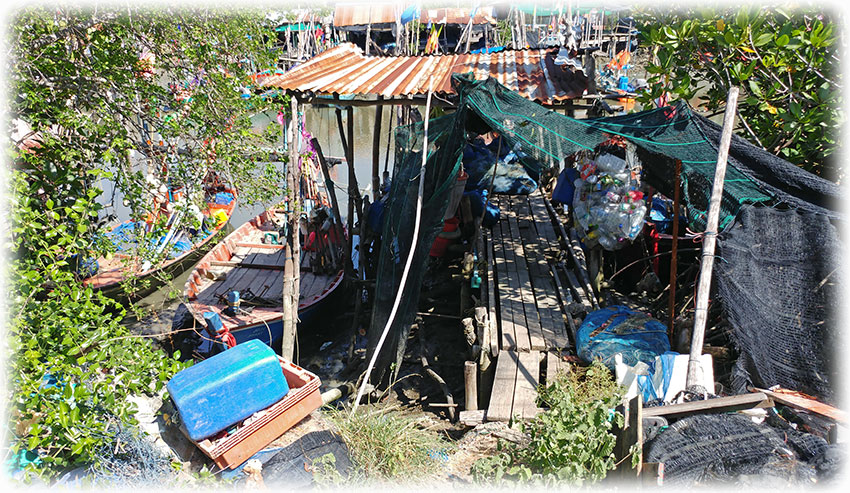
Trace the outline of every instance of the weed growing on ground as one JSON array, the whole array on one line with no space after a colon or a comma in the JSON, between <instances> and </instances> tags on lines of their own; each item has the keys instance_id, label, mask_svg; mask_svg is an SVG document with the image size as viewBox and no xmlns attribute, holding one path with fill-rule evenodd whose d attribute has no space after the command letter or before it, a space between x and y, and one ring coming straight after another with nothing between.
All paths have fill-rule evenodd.
<instances>
[{"instance_id":1,"label":"weed growing on ground","mask_svg":"<svg viewBox=\"0 0 850 493\"><path fill-rule=\"evenodd\" d=\"M497 455L481 459L473 465L472 473L476 481L501 483L513 480L549 485L561 482L576 484L593 483L602 479L615 466L613 451L616 439L611 431L614 426L623 426L623 415L612 410L621 402L623 391L613 378L609 370L599 362L585 368L576 367L567 373L558 373L547 386L538 388L540 406L548 409L532 420L521 424L521 430L529 435L531 441L526 445L509 444Z\"/></svg>"},{"instance_id":2,"label":"weed growing on ground","mask_svg":"<svg viewBox=\"0 0 850 493\"><path fill-rule=\"evenodd\" d=\"M325 413L348 447L355 470L348 482L379 482L388 480L410 482L429 477L439 471L443 464L446 452L452 446L449 442L435 432L419 428L417 416L408 415L397 409L373 406L361 406L353 416L349 408L339 409L326 409ZM316 472L329 469L325 467L314 470ZM328 482L336 483L333 477Z\"/></svg>"}]
</instances>

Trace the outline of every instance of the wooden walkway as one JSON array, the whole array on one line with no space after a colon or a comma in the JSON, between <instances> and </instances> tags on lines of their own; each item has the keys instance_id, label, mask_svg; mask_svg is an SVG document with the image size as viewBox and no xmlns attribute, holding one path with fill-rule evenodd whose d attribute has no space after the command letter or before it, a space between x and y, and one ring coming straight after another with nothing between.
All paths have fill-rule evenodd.
<instances>
[{"instance_id":1,"label":"wooden walkway","mask_svg":"<svg viewBox=\"0 0 850 493\"><path fill-rule=\"evenodd\" d=\"M491 200L500 210L500 220L484 238L487 266L485 304L488 310L490 353L497 358L492 390L485 416L487 421L503 421L532 418L540 411L536 405L536 388L546 377L568 368L563 355L575 354L573 321L565 312L565 306L572 301L569 292L562 291L560 279L556 275L562 263L562 249L551 218L542 195L537 191L529 196L496 196Z\"/></svg>"}]
</instances>

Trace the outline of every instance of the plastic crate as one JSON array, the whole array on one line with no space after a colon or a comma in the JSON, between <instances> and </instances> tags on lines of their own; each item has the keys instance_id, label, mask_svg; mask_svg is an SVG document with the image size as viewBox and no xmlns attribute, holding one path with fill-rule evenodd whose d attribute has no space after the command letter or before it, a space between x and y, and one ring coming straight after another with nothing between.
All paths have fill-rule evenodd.
<instances>
[{"instance_id":1,"label":"plastic crate","mask_svg":"<svg viewBox=\"0 0 850 493\"><path fill-rule=\"evenodd\" d=\"M316 375L278 356L283 371L290 389L289 393L278 402L265 409L262 415L246 425L239 425L234 433L220 440L214 441L207 439L195 443L202 452L213 460L221 469L237 467L280 436L322 405L321 395L319 389L321 382Z\"/></svg>"},{"instance_id":2,"label":"plastic crate","mask_svg":"<svg viewBox=\"0 0 850 493\"><path fill-rule=\"evenodd\" d=\"M289 388L275 353L271 348L259 341L252 340L209 358L179 372L168 382L167 389L173 400L190 439L198 441L211 437L279 401L287 394Z\"/></svg>"}]
</instances>

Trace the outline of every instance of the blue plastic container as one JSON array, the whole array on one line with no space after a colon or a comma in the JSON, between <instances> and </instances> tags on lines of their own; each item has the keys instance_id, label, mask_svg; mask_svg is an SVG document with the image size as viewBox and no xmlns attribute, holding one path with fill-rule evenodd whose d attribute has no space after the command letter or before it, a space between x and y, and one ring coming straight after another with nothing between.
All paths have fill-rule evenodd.
<instances>
[{"instance_id":1,"label":"blue plastic container","mask_svg":"<svg viewBox=\"0 0 850 493\"><path fill-rule=\"evenodd\" d=\"M196 442L220 432L282 399L288 393L289 388L277 356L271 348L258 340L250 340L203 361L176 374L167 384L167 389L176 406L190 439Z\"/></svg>"}]
</instances>

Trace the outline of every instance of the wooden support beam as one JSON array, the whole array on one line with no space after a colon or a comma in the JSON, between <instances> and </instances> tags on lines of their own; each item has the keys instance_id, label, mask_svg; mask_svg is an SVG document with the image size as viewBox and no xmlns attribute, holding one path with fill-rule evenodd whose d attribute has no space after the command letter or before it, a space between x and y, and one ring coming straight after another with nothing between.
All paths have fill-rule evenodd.
<instances>
[{"instance_id":1,"label":"wooden support beam","mask_svg":"<svg viewBox=\"0 0 850 493\"><path fill-rule=\"evenodd\" d=\"M277 264L254 264L241 262L225 261L218 261L214 260L209 263L213 267L229 267L250 268L257 269L278 270L282 270L285 268L281 265Z\"/></svg>"},{"instance_id":2,"label":"wooden support beam","mask_svg":"<svg viewBox=\"0 0 850 493\"><path fill-rule=\"evenodd\" d=\"M759 392L725 397L720 397L712 399L644 408L643 417L652 417L656 416L680 418L691 414L728 412L749 409L773 407L775 403L766 393Z\"/></svg>"},{"instance_id":3,"label":"wooden support beam","mask_svg":"<svg viewBox=\"0 0 850 493\"><path fill-rule=\"evenodd\" d=\"M465 407L467 411L473 411L478 409L478 392L477 387L478 365L473 361L466 361L464 365L465 400Z\"/></svg>"},{"instance_id":4,"label":"wooden support beam","mask_svg":"<svg viewBox=\"0 0 850 493\"><path fill-rule=\"evenodd\" d=\"M271 250L279 250L284 248L284 245L267 244L259 243L238 242L234 245L237 247L248 248L257 248Z\"/></svg>"},{"instance_id":5,"label":"wooden support beam","mask_svg":"<svg viewBox=\"0 0 850 493\"><path fill-rule=\"evenodd\" d=\"M642 419L645 415L641 395L639 394L616 408L624 417L624 426L615 432L617 438L613 453L615 462L619 464L616 470L618 474L623 478L636 477L641 473L643 438ZM631 460L627 458L636 444L636 451L640 456L637 467L633 469Z\"/></svg>"}]
</instances>

